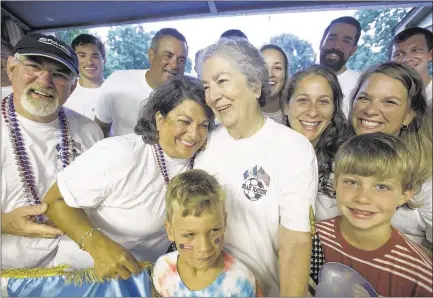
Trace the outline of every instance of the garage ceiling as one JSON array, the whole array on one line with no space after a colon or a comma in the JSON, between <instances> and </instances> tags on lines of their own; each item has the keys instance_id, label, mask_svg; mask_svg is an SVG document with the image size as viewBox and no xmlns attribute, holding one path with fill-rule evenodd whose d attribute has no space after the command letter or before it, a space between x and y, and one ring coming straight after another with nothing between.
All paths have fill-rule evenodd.
<instances>
[{"instance_id":1,"label":"garage ceiling","mask_svg":"<svg viewBox=\"0 0 433 298\"><path fill-rule=\"evenodd\" d=\"M78 27L93 27L132 23L200 17L226 15L238 15L248 13L263 13L289 11L312 11L333 9L354 9L375 7L416 6L432 6L431 2L423 1L396 1L392 2L388 1L86 1L1 1L2 16L11 19L27 32L32 31L48 31Z\"/></svg>"}]
</instances>

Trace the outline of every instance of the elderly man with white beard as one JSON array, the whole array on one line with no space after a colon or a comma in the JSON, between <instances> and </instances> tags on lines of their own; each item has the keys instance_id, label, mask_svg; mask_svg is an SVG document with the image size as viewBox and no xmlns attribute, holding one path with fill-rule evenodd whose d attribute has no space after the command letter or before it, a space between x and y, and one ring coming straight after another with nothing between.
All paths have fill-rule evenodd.
<instances>
[{"instance_id":1,"label":"elderly man with white beard","mask_svg":"<svg viewBox=\"0 0 433 298\"><path fill-rule=\"evenodd\" d=\"M78 59L73 50L65 43L53 37L40 34L30 34L23 37L16 45L7 62L7 73L12 85L13 93L3 98L1 102L2 118L2 132L1 212L2 218L1 233L2 257L1 264L2 268L29 268L51 266L56 252L58 242L62 231L52 225L44 215L47 206L41 203L41 199L56 180L57 174L81 153L103 137L101 129L91 120L72 111L62 107L76 85L78 72Z\"/></svg>"}]
</instances>

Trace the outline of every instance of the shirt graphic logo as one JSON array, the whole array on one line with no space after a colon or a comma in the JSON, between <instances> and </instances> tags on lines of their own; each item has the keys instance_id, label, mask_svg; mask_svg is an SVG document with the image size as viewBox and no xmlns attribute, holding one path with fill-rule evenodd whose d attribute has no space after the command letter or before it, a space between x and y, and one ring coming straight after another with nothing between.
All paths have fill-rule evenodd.
<instances>
[{"instance_id":1,"label":"shirt graphic logo","mask_svg":"<svg viewBox=\"0 0 433 298\"><path fill-rule=\"evenodd\" d=\"M271 179L269 175L265 171L261 166L257 171L257 165L250 170L246 170L243 174L244 182L242 183L242 187L244 191L244 195L251 201L256 201L263 197L267 192L267 188L269 187Z\"/></svg>"},{"instance_id":2,"label":"shirt graphic logo","mask_svg":"<svg viewBox=\"0 0 433 298\"><path fill-rule=\"evenodd\" d=\"M74 159L82 153L83 151L82 145L78 142L77 142L72 139L72 149L73 159ZM60 144L57 144L56 147L57 153L57 157L60 161L61 159L61 151L63 151Z\"/></svg>"}]
</instances>

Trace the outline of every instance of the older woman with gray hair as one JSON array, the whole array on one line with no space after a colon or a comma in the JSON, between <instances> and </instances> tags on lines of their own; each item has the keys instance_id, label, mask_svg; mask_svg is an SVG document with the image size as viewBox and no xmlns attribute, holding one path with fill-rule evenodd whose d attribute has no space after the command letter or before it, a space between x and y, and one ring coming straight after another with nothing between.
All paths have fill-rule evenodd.
<instances>
[{"instance_id":1,"label":"older woman with gray hair","mask_svg":"<svg viewBox=\"0 0 433 298\"><path fill-rule=\"evenodd\" d=\"M195 155L206 142L208 132L213 126L214 116L211 110L206 106L203 88L197 79L187 77L180 79L173 79L153 91L140 113L135 133L102 140L80 156L59 175L57 181L46 194L44 201L49 206L46 214L50 220L68 236L61 240L55 260L56 265L64 263L69 264L74 268L86 268L94 266L99 277L118 278L128 279L131 273L138 273L139 269L137 262L147 260L152 262L165 253L169 243L164 229L165 209L164 193L170 178L193 167Z\"/></svg>"},{"instance_id":2,"label":"older woman with gray hair","mask_svg":"<svg viewBox=\"0 0 433 298\"><path fill-rule=\"evenodd\" d=\"M195 167L205 170L216 177L226 192L227 229L225 235L225 248L244 263L256 276L265 296L305 296L307 293L311 246L311 214L315 203L318 182L316 157L311 143L303 136L269 118L264 117L261 111L270 90L267 68L260 52L244 39L222 39L202 51L199 61L199 74L205 90L206 101L222 124L209 136L207 148L197 158Z\"/></svg>"}]
</instances>

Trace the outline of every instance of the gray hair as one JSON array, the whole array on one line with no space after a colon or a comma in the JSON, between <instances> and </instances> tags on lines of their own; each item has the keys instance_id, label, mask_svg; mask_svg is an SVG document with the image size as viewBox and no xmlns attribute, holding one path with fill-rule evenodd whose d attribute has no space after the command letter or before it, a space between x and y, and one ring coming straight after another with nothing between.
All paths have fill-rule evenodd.
<instances>
[{"instance_id":1,"label":"gray hair","mask_svg":"<svg viewBox=\"0 0 433 298\"><path fill-rule=\"evenodd\" d=\"M160 112L164 118L168 113L182 103L185 99L192 100L201 106L202 106L209 121L209 131L213 130L215 117L211 109L207 105L205 101L205 95L204 90L199 80L195 78L187 76L171 79L151 92L149 98L144 105L140 107L140 111L137 123L134 129L135 133L142 136L144 142L152 145L157 143L158 138L158 134L155 117L156 113Z\"/></svg>"},{"instance_id":2,"label":"gray hair","mask_svg":"<svg viewBox=\"0 0 433 298\"><path fill-rule=\"evenodd\" d=\"M270 93L269 78L268 71L263 58L258 49L251 45L247 39L241 38L235 38L221 38L214 44L204 49L200 55L198 61L198 68L200 78L204 62L211 57L217 55L228 59L235 70L239 72L246 78L247 86L252 90L261 86L261 94L258 100L262 108L265 104L267 98Z\"/></svg>"},{"instance_id":3,"label":"gray hair","mask_svg":"<svg viewBox=\"0 0 433 298\"><path fill-rule=\"evenodd\" d=\"M165 36L171 36L175 38L180 41L184 42L188 48L187 42L186 39L183 34L182 34L177 30L173 28L162 28L152 37L150 48L157 52L161 39Z\"/></svg>"}]
</instances>

